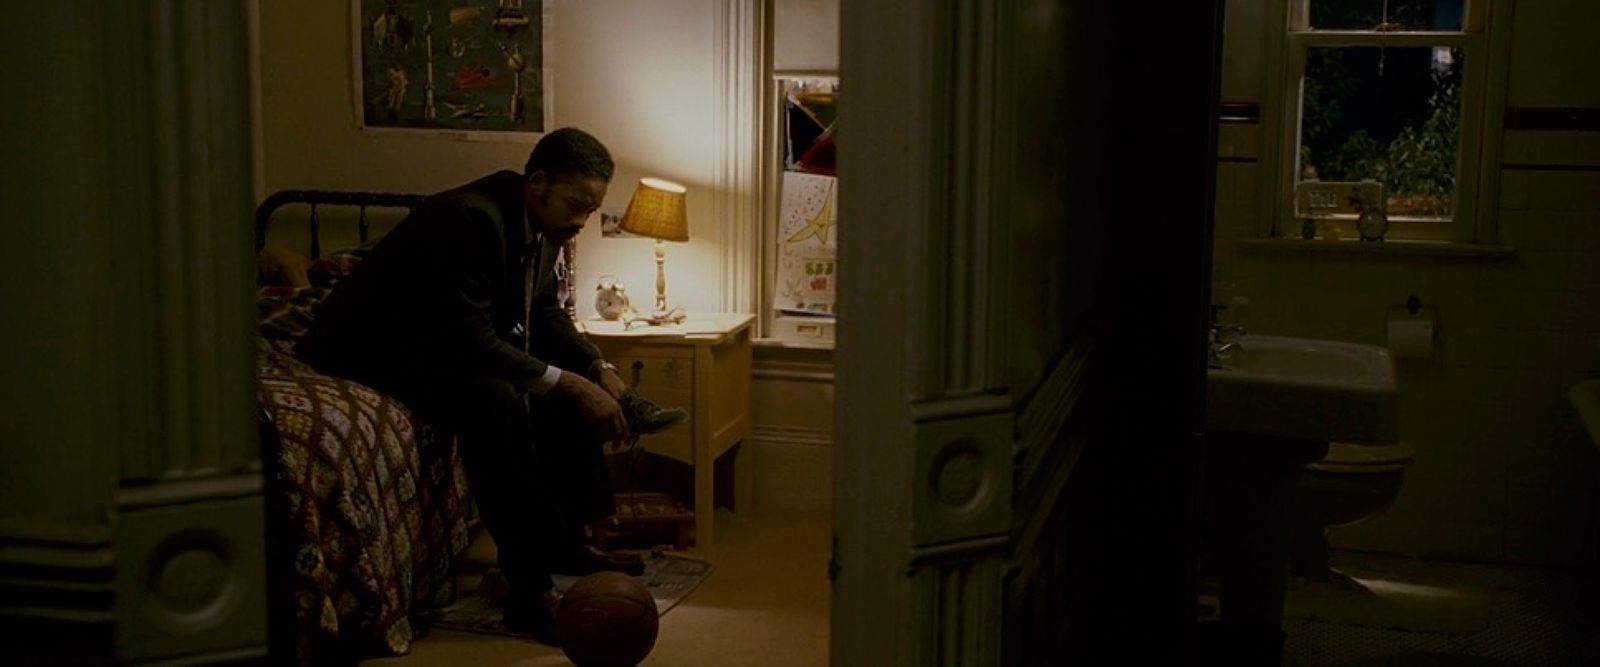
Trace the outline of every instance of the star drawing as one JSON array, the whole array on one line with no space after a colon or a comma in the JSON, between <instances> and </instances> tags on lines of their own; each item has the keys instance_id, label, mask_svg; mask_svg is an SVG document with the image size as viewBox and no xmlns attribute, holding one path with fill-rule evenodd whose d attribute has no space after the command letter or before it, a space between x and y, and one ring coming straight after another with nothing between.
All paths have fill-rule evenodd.
<instances>
[{"instance_id":1,"label":"star drawing","mask_svg":"<svg viewBox=\"0 0 1600 667\"><path fill-rule=\"evenodd\" d=\"M806 226L798 230L786 240L791 244L798 243L814 236L825 246L827 242L829 228L835 224L831 219L831 196L825 196L822 208L815 216L806 221Z\"/></svg>"}]
</instances>

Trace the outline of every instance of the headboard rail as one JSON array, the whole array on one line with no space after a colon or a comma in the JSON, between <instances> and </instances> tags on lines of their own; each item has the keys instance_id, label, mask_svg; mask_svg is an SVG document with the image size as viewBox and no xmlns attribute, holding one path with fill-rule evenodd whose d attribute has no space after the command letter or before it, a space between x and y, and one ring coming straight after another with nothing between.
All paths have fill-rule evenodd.
<instances>
[{"instance_id":1,"label":"headboard rail","mask_svg":"<svg viewBox=\"0 0 1600 667\"><path fill-rule=\"evenodd\" d=\"M366 243L369 239L369 226L366 215L367 209L372 207L391 208L403 208L413 211L425 201L426 195L393 193L313 190L282 190L269 195L256 208L254 223L255 239L255 251L259 252L265 247L268 229L273 213L282 206L293 204L306 204L310 206L308 221L309 235L309 254L312 259L320 258L320 224L317 217L317 207L321 205L357 207L359 242Z\"/></svg>"},{"instance_id":2,"label":"headboard rail","mask_svg":"<svg viewBox=\"0 0 1600 667\"><path fill-rule=\"evenodd\" d=\"M359 242L365 245L369 240L369 227L366 214L368 208L403 208L413 212L426 201L428 195L373 192L310 190L282 190L269 195L256 208L254 222L255 252L259 253L265 248L268 229L275 211L284 205L305 204L311 206L308 218L309 240L309 257L314 260L321 257L320 224L317 218L317 207L321 205L351 207L357 208ZM559 258L557 278L565 309L570 317L576 318L576 301L573 285L576 275L576 237L563 244Z\"/></svg>"}]
</instances>

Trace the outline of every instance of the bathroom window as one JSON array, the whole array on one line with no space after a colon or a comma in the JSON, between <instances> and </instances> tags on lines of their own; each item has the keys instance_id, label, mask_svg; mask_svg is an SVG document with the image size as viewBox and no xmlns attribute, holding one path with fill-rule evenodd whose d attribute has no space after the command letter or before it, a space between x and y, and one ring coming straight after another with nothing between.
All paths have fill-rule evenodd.
<instances>
[{"instance_id":1,"label":"bathroom window","mask_svg":"<svg viewBox=\"0 0 1600 667\"><path fill-rule=\"evenodd\" d=\"M1277 191L1275 236L1293 236L1299 231L1296 188L1306 182L1378 182L1390 223L1388 240L1488 241L1477 217L1486 128L1498 136L1498 115L1486 109L1486 90L1494 64L1486 29L1494 0L1291 0L1288 7L1284 77L1283 133ZM1353 212L1337 216L1344 238L1355 238Z\"/></svg>"}]
</instances>

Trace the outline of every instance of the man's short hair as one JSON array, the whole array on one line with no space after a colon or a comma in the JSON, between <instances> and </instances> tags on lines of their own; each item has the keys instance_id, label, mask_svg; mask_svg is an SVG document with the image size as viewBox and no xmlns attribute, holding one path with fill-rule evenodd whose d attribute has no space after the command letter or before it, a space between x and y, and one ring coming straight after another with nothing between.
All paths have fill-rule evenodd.
<instances>
[{"instance_id":1,"label":"man's short hair","mask_svg":"<svg viewBox=\"0 0 1600 667\"><path fill-rule=\"evenodd\" d=\"M536 144L525 165L524 174L528 175L541 170L554 180L571 177L588 178L599 178L609 183L614 173L614 163L606 147L592 135L576 128L566 127L545 134Z\"/></svg>"}]
</instances>

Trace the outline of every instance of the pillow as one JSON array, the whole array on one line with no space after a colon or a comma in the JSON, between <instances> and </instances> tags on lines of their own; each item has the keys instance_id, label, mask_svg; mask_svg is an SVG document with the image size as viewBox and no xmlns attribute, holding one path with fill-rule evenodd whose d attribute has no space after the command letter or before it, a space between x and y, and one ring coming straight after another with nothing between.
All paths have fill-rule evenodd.
<instances>
[{"instance_id":1,"label":"pillow","mask_svg":"<svg viewBox=\"0 0 1600 667\"><path fill-rule=\"evenodd\" d=\"M307 273L309 285L320 288L332 288L342 279L354 272L376 242L371 242L359 246L338 251L310 263Z\"/></svg>"},{"instance_id":2,"label":"pillow","mask_svg":"<svg viewBox=\"0 0 1600 667\"><path fill-rule=\"evenodd\" d=\"M257 284L262 287L279 286L299 288L311 286L307 272L312 263L309 259L289 249L274 246L270 246L263 249L257 256Z\"/></svg>"},{"instance_id":3,"label":"pillow","mask_svg":"<svg viewBox=\"0 0 1600 667\"><path fill-rule=\"evenodd\" d=\"M266 340L298 341L310 327L315 308L328 293L330 289L310 287L300 288L276 286L261 288L258 293L258 315L260 336Z\"/></svg>"}]
</instances>

